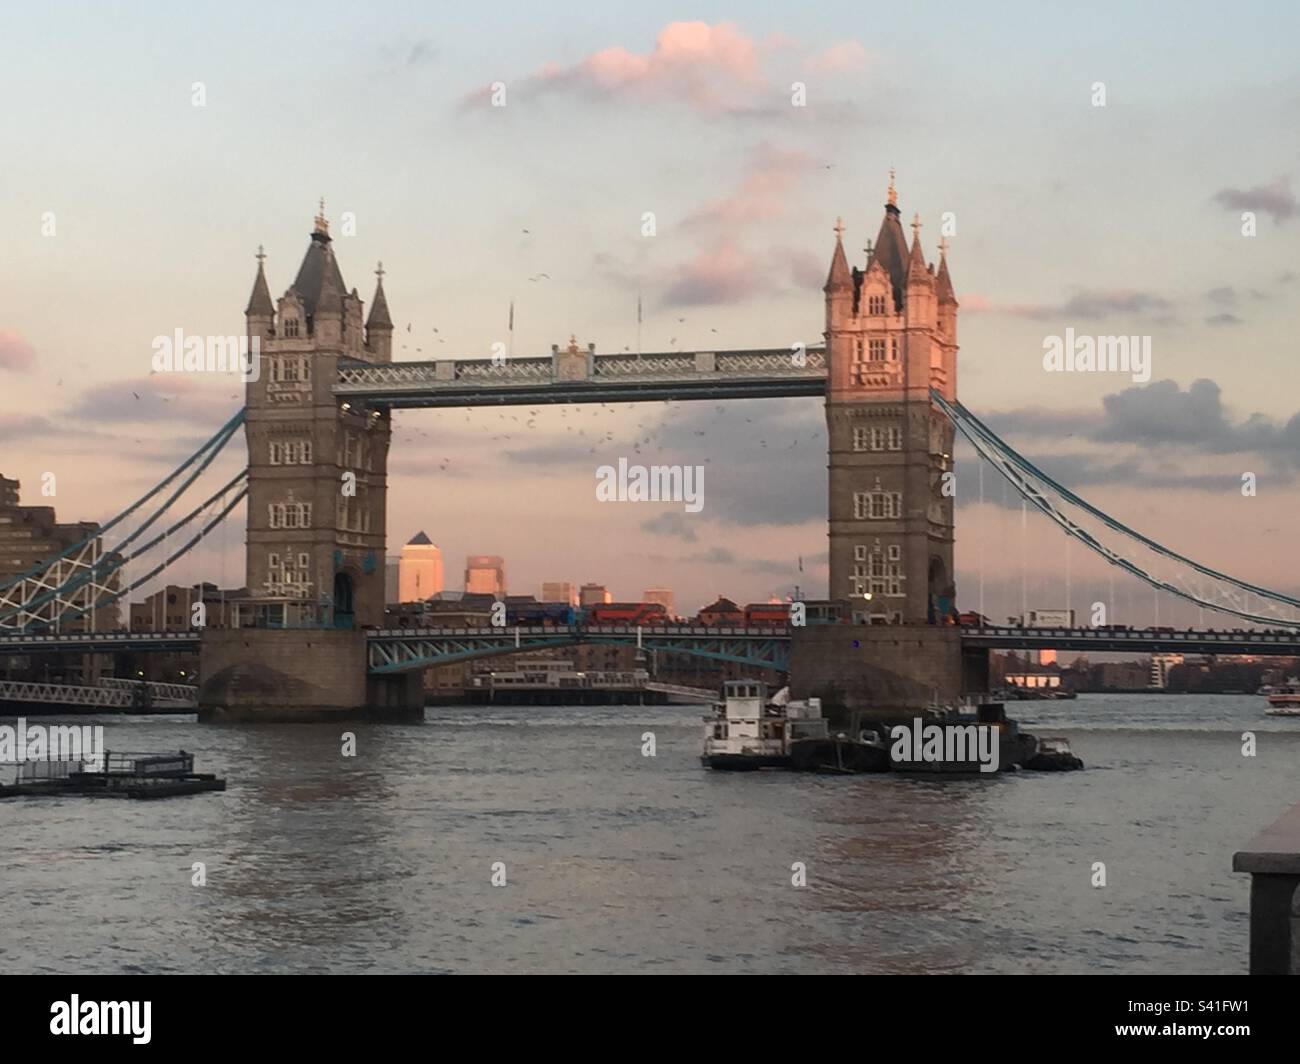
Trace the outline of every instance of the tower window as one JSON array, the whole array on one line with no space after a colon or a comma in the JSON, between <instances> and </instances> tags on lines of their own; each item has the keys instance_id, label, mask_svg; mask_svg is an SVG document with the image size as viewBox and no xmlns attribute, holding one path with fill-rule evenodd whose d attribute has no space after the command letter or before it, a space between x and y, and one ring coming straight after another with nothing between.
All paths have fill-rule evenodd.
<instances>
[{"instance_id":1,"label":"tower window","mask_svg":"<svg viewBox=\"0 0 1300 1064\"><path fill-rule=\"evenodd\" d=\"M287 318L284 323L286 337L295 337L299 336L299 320L296 318Z\"/></svg>"},{"instance_id":2,"label":"tower window","mask_svg":"<svg viewBox=\"0 0 1300 1064\"><path fill-rule=\"evenodd\" d=\"M885 361L885 340L881 338L869 340L869 361L874 362L881 362Z\"/></svg>"},{"instance_id":3,"label":"tower window","mask_svg":"<svg viewBox=\"0 0 1300 1064\"><path fill-rule=\"evenodd\" d=\"M883 315L885 312L885 299L884 295L870 295L868 301L868 312L872 315Z\"/></svg>"},{"instance_id":4,"label":"tower window","mask_svg":"<svg viewBox=\"0 0 1300 1064\"><path fill-rule=\"evenodd\" d=\"M295 356L272 358L270 362L270 378L272 382L282 383L306 382L310 380L310 365L307 357Z\"/></svg>"},{"instance_id":5,"label":"tower window","mask_svg":"<svg viewBox=\"0 0 1300 1064\"><path fill-rule=\"evenodd\" d=\"M897 362L899 355L899 348L898 339L895 337L891 338L890 359Z\"/></svg>"},{"instance_id":6,"label":"tower window","mask_svg":"<svg viewBox=\"0 0 1300 1064\"><path fill-rule=\"evenodd\" d=\"M899 426L878 426L869 428L854 428L854 449L858 451L898 451L902 449L902 432Z\"/></svg>"},{"instance_id":7,"label":"tower window","mask_svg":"<svg viewBox=\"0 0 1300 1064\"><path fill-rule=\"evenodd\" d=\"M854 506L855 518L859 520L885 520L899 518L902 512L901 499L901 492L878 491L854 493Z\"/></svg>"}]
</instances>

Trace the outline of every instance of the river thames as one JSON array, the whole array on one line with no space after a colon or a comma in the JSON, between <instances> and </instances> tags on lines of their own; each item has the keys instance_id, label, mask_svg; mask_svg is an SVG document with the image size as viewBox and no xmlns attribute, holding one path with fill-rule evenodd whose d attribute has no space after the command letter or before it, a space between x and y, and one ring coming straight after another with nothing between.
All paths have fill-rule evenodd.
<instances>
[{"instance_id":1,"label":"river thames","mask_svg":"<svg viewBox=\"0 0 1300 1064\"><path fill-rule=\"evenodd\" d=\"M0 803L5 888L0 901L0 970L7 972L332 972L1245 973L1248 959L1248 876L1231 873L1232 853L1300 798L1300 720L1266 717L1259 696L1088 696L1075 701L1010 703L1007 711L1037 735L1065 735L1088 768L1073 774L1018 773L939 783L894 775L827 777L778 772L715 774L699 765L701 707L430 707L423 725L356 726L357 756L343 757L340 726L200 726L192 717L74 718L103 725L110 750L194 751L197 769L228 777L226 792L147 803L82 799L14 799ZM1241 754L1246 730L1257 735L1257 757ZM654 732L658 756L642 756L643 733ZM806 866L807 886L792 886L794 863ZM1093 886L1095 861L1105 863L1106 886ZM193 885L195 862L205 865L206 885Z\"/></svg>"}]
</instances>

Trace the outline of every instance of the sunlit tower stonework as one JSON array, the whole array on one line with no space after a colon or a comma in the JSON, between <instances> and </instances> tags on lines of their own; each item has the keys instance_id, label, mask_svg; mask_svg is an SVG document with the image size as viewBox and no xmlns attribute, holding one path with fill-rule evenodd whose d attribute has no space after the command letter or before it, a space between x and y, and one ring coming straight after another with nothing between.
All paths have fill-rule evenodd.
<instances>
[{"instance_id":1,"label":"sunlit tower stonework","mask_svg":"<svg viewBox=\"0 0 1300 1064\"><path fill-rule=\"evenodd\" d=\"M829 459L829 595L849 602L855 621L921 623L941 621L953 606L954 492L945 489L945 474L952 471L954 427L930 399L931 387L950 400L956 397L957 308L942 242L938 269L926 263L921 249L919 216L914 222L910 251L903 231L892 174L884 217L876 240L866 248L866 269L849 268L843 244L843 224L837 223L835 248L826 286L827 412Z\"/></svg>"},{"instance_id":2,"label":"sunlit tower stonework","mask_svg":"<svg viewBox=\"0 0 1300 1064\"><path fill-rule=\"evenodd\" d=\"M263 624L319 624L342 628L382 624L385 604L385 542L386 468L391 429L389 413L338 400L331 392L340 359L377 363L391 362L393 327L383 290L381 265L368 319L363 317L363 303L355 288L348 292L333 250L323 203L296 279L276 304L272 302L260 251L257 276L246 312L248 337L261 345L261 371L246 387L246 430L249 476L247 539L247 588Z\"/></svg>"}]
</instances>

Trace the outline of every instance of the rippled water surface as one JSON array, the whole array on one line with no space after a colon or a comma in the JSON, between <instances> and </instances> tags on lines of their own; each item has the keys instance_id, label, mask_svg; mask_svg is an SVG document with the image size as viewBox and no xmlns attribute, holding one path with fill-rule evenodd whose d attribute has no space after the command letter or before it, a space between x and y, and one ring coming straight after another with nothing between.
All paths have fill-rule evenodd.
<instances>
[{"instance_id":1,"label":"rippled water surface","mask_svg":"<svg viewBox=\"0 0 1300 1064\"><path fill-rule=\"evenodd\" d=\"M1266 718L1260 697L1085 696L1073 702L1014 704L1008 709L1038 735L1067 735L1088 768L1072 775L1020 774L938 784L893 775L837 778L782 773L714 774L698 764L700 707L490 707L429 709L421 726L356 726L358 756L343 759L338 726L200 726L191 718L101 718L110 749L195 751L199 769L228 777L227 792L150 803L83 799L20 799L0 802L0 972L185 972L1245 972L1249 877L1230 872L1232 853L1300 797L1300 719ZM1258 757L1241 756L1245 730L1258 735ZM807 887L790 885L794 861L807 867ZM657 758L640 755L645 731L657 737ZM191 885L193 862L206 864L207 886ZM1106 865L1107 887L1090 885L1096 861ZM491 886L493 862L505 863L506 886Z\"/></svg>"}]
</instances>

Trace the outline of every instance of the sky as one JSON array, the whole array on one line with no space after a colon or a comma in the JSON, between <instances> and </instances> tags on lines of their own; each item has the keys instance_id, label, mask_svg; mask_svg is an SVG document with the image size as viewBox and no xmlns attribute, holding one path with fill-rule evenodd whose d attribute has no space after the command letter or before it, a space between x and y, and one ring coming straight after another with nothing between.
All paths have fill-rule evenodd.
<instances>
[{"instance_id":1,"label":"sky","mask_svg":"<svg viewBox=\"0 0 1300 1064\"><path fill-rule=\"evenodd\" d=\"M714 350L821 342L824 280L840 215L853 265L879 226L891 166L905 222L918 212L929 260L945 220L959 310L959 391L964 402L1061 482L1144 533L1214 567L1279 590L1300 587L1289 548L1300 460L1298 123L1297 8L1284 3L1208 4L876 4L827 2L815 5L381 4L39 4L8 11L0 48L0 128L8 151L0 182L0 473L23 480L25 502L52 502L63 520L102 520L122 509L210 436L240 405L239 387L226 378L150 376L154 336L238 333L262 244L273 296L292 282L323 195L345 281L369 303L381 258L398 359L488 356L500 340L516 355L542 354L573 337L602 351L636 350L640 293L642 350ZM691 610L723 593L741 602L825 589L825 428L817 399L542 412L398 411L390 466L389 551L422 529L442 548L451 587L470 552L504 555L511 593L538 593L543 579L606 582L619 600L665 585ZM987 468L981 504L972 452L958 449L958 601L991 614L1086 604L1101 593L1147 620L1160 603L1126 576L1113 579L1037 515L1025 521ZM705 508L595 501L594 470L618 459L705 465ZM1151 336L1151 378L1045 371L1044 337L1080 333ZM175 579L242 583L241 528L232 527L179 564ZM57 474L54 498L35 498L45 472ZM1240 493L1244 472L1257 475L1255 496Z\"/></svg>"}]
</instances>

